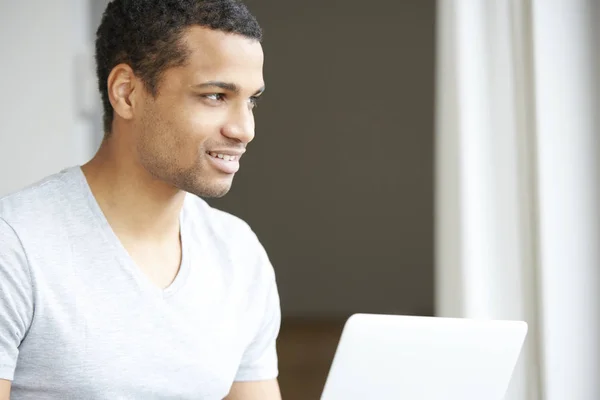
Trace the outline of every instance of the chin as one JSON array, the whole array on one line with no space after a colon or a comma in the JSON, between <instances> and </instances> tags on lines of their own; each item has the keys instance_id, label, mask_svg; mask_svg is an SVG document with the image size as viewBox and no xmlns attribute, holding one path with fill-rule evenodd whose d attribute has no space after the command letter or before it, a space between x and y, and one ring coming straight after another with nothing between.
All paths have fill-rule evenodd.
<instances>
[{"instance_id":1,"label":"chin","mask_svg":"<svg viewBox=\"0 0 600 400\"><path fill-rule=\"evenodd\" d=\"M231 179L228 179L215 182L215 181L209 183L207 182L202 182L196 185L190 190L185 190L200 197L209 198L220 198L226 195L230 191L232 184Z\"/></svg>"},{"instance_id":2,"label":"chin","mask_svg":"<svg viewBox=\"0 0 600 400\"><path fill-rule=\"evenodd\" d=\"M234 174L217 174L212 171L200 168L190 169L182 173L172 175L170 181L181 190L203 198L219 198L225 196L230 190L232 186Z\"/></svg>"},{"instance_id":3,"label":"chin","mask_svg":"<svg viewBox=\"0 0 600 400\"><path fill-rule=\"evenodd\" d=\"M229 191L229 187L228 189L225 189L218 191L211 192L201 197L210 198L221 198L225 196Z\"/></svg>"}]
</instances>

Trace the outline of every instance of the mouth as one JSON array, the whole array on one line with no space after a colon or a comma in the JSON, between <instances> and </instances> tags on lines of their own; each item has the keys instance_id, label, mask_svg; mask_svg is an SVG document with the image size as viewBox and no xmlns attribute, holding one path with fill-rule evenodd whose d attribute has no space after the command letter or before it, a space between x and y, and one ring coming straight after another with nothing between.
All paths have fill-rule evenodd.
<instances>
[{"instance_id":1,"label":"mouth","mask_svg":"<svg viewBox=\"0 0 600 400\"><path fill-rule=\"evenodd\" d=\"M240 166L239 161L243 152L229 151L210 151L206 153L211 163L216 169L222 173L230 175L235 174L239 170Z\"/></svg>"},{"instance_id":2,"label":"mouth","mask_svg":"<svg viewBox=\"0 0 600 400\"><path fill-rule=\"evenodd\" d=\"M216 158L221 159L225 161L239 161L241 154L239 155L228 153L207 152L207 154L213 158Z\"/></svg>"}]
</instances>

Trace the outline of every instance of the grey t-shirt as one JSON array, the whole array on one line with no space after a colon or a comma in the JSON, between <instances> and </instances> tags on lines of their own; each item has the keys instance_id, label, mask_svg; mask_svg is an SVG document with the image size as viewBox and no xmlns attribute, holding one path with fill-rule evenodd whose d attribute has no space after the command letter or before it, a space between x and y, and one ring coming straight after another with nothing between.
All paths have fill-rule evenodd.
<instances>
[{"instance_id":1,"label":"grey t-shirt","mask_svg":"<svg viewBox=\"0 0 600 400\"><path fill-rule=\"evenodd\" d=\"M275 343L280 324L280 311L274 271L264 250L254 233L242 220L210 207L198 197L187 194L181 214L182 261L177 277L167 289L160 289L137 267L110 227L95 199L80 168L72 167L16 193L0 199L0 379L12 380L11 400L76 399L222 399L227 395L233 382L272 379L278 374Z\"/></svg>"}]
</instances>

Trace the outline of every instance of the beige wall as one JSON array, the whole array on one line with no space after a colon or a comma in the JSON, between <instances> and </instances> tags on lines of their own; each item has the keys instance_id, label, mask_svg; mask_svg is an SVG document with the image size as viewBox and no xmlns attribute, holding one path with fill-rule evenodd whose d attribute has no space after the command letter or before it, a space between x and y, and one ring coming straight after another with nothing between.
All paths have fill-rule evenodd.
<instances>
[{"instance_id":1,"label":"beige wall","mask_svg":"<svg viewBox=\"0 0 600 400\"><path fill-rule=\"evenodd\" d=\"M343 316L355 312L430 314L433 310L433 178L434 34L435 1L431 0L385 0L357 1L312 0L294 1L247 0L248 4L257 16L265 31L266 78L267 92L257 111L257 135L242 163L242 168L229 195L211 203L247 219L262 240L276 269L284 315L303 315Z\"/></svg>"}]
</instances>

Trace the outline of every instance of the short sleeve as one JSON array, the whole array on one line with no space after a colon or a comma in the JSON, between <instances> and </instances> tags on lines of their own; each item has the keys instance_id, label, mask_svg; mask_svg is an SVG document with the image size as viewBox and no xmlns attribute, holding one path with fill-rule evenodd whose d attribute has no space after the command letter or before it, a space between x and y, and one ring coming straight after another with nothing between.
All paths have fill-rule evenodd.
<instances>
[{"instance_id":1,"label":"short sleeve","mask_svg":"<svg viewBox=\"0 0 600 400\"><path fill-rule=\"evenodd\" d=\"M0 218L0 379L13 380L18 356L19 346L29 328L33 313L33 298L31 280L29 268L23 247L17 235L12 228L4 219Z\"/></svg>"},{"instance_id":2,"label":"short sleeve","mask_svg":"<svg viewBox=\"0 0 600 400\"><path fill-rule=\"evenodd\" d=\"M271 277L267 285L265 285L266 299L263 317L258 331L253 340L247 348L244 354L236 376L235 381L254 381L275 379L278 375L278 360L276 346L276 341L279 333L281 321L281 314L279 297L276 283L272 267L266 258L266 253L264 257L270 272L269 276Z\"/></svg>"}]
</instances>

